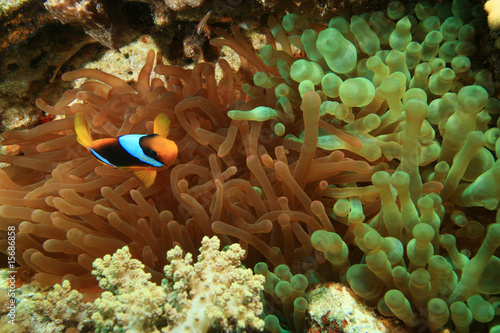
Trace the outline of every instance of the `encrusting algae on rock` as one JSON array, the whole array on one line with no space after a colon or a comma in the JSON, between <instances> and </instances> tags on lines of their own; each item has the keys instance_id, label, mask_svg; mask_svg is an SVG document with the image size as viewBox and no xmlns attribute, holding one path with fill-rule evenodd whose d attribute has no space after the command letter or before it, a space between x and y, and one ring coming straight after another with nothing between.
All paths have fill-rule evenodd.
<instances>
[{"instance_id":1,"label":"encrusting algae on rock","mask_svg":"<svg viewBox=\"0 0 500 333\"><path fill-rule=\"evenodd\" d=\"M214 30L221 38L211 40L212 46L233 48L242 58L242 76L236 82L229 64L221 58L222 80L216 82L214 64L199 63L191 71L163 64L151 51L134 87L111 75L90 68L63 74L65 81L84 77L93 79L66 93L53 107L39 99L38 106L47 112L66 116L28 131L3 133L3 144L20 144L23 156L0 156L0 161L13 164L0 171L0 226L4 231L9 224L18 227L16 261L38 272L35 280L51 285L68 279L74 288L91 291L97 282L91 274L93 261L126 246L156 283L173 272L161 270L167 263L166 252L173 266L189 264L175 246L195 255L203 237L217 235L225 247L238 242L246 252L245 265L264 277L264 329L271 332L303 331L308 303L307 286L323 281L346 281L354 292L385 316L396 318L412 329L435 332L447 327L461 332L497 330L499 260L495 253L500 244L499 183L500 165L500 105L490 71L479 68L477 40L485 21L481 5L459 0L406 5L393 0L385 11L333 18L325 25L295 14L284 15L281 25L273 16L267 18L272 34L256 55L235 26L229 33L218 27ZM90 127L96 138L151 132L156 115L164 112L172 122L169 138L179 146L179 155L172 168L160 171L152 187L145 188L128 172L102 165L75 141L74 113L84 113L92 120ZM175 294L187 307L202 304L201 293L184 290L197 280L180 280L175 285L163 284L167 296ZM106 308L121 297L110 292L96 302ZM202 313L187 309L185 314L202 322ZM173 319L183 314L166 306ZM102 316L113 325L120 316ZM189 277L197 271L196 267L184 270ZM8 243L1 239L0 248L5 251ZM150 77L152 70L165 78Z\"/></svg>"}]
</instances>

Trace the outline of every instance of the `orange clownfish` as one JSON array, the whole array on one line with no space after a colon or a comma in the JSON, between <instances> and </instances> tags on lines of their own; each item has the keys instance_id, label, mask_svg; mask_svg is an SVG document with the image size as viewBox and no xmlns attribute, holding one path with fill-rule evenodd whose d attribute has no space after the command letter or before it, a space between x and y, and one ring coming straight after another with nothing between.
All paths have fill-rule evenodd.
<instances>
[{"instance_id":1,"label":"orange clownfish","mask_svg":"<svg viewBox=\"0 0 500 333\"><path fill-rule=\"evenodd\" d=\"M169 117L162 113L158 114L154 120L154 134L131 134L120 136L116 138L107 138L93 141L84 113L75 113L75 128L78 142L85 147L97 158L103 163L121 169L133 171L136 176L143 182L146 187L150 187L154 182L158 169L171 166L177 157L178 151L177 145L172 141L167 138L170 126L170 122Z\"/></svg>"}]
</instances>

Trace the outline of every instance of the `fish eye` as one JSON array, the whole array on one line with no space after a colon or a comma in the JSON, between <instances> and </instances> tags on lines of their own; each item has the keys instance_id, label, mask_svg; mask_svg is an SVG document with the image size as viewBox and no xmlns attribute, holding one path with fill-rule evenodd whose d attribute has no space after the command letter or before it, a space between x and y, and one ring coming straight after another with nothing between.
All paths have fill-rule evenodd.
<instances>
[{"instance_id":1,"label":"fish eye","mask_svg":"<svg viewBox=\"0 0 500 333\"><path fill-rule=\"evenodd\" d=\"M152 150L146 150L145 149L144 154L147 156L151 158L156 158L158 157L158 153L156 151Z\"/></svg>"}]
</instances>

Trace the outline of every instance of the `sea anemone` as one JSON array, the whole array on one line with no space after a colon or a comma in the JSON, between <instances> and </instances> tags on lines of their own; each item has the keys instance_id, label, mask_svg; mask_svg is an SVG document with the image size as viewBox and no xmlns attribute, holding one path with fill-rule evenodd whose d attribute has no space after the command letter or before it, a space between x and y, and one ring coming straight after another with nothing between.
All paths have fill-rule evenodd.
<instances>
[{"instance_id":1,"label":"sea anemone","mask_svg":"<svg viewBox=\"0 0 500 333\"><path fill-rule=\"evenodd\" d=\"M165 252L178 243L188 252L195 253L202 236L218 233L226 245L238 238L245 249L251 243L249 254L253 262L263 259L261 253L275 266L282 263L293 264L311 255L310 232L323 229L334 231L321 200L321 194L328 182L335 183L333 176L346 171L353 171L349 178L360 176L369 179L370 166L365 162L344 158L342 153L317 152L318 161L312 163L316 149L318 98L314 93L306 96L304 105L313 112L307 120L307 147L301 150L301 145L281 138L268 128L262 128L263 122L228 118L226 114L245 113L258 107L270 109L276 105L273 91L252 87L248 84L243 88L233 82L233 73L226 61L220 61L224 76L218 88L214 73L214 64L200 63L191 71L156 63L155 72L166 77L166 84L159 78L149 79L156 55L151 50L139 75L135 89L120 79L97 70L83 69L63 74L63 81L85 77L95 79L69 91L53 108L40 99L36 104L44 111L66 117L39 126L31 130L3 133L3 145L18 144L22 147L23 156L1 156L1 161L13 164L0 171L2 186L0 213L4 230L9 225L18 226L16 260L37 271L36 279L49 285L68 278L74 288L84 288L96 284L90 273L93 260L128 244L134 256L141 259L158 280L166 259ZM76 142L73 117L76 112L87 113L94 136L112 137L151 130L151 120L160 112L166 113L172 121L171 137L179 147L179 160L173 168L159 172L156 182L151 188L142 188L131 173L102 165ZM267 68L234 29L239 45L233 37L225 36L224 43L232 43L249 63L246 69L251 72ZM299 112L294 122L297 129L293 133L299 135L303 125ZM296 110L289 109L283 122L290 124ZM2 249L7 250L7 240L2 240ZM274 253L273 248L282 248L282 254ZM346 176L341 176L336 182L346 182ZM254 97L244 91L251 88Z\"/></svg>"}]
</instances>

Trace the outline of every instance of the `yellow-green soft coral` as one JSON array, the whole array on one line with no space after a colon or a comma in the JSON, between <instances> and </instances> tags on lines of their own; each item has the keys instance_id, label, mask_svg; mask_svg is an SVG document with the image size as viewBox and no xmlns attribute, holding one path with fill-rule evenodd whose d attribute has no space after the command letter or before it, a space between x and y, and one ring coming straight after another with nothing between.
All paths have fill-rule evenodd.
<instances>
[{"instance_id":1,"label":"yellow-green soft coral","mask_svg":"<svg viewBox=\"0 0 500 333\"><path fill-rule=\"evenodd\" d=\"M29 311L34 327L30 328L42 332L64 332L67 327L73 327L78 326L79 329L87 328L92 326L90 317L95 310L95 305L91 303L84 303L82 294L76 290L72 290L69 281L65 280L62 285L56 284L51 291L35 293L32 298L21 302L25 305L21 307L20 312Z\"/></svg>"},{"instance_id":2,"label":"yellow-green soft coral","mask_svg":"<svg viewBox=\"0 0 500 333\"><path fill-rule=\"evenodd\" d=\"M217 237L210 238L204 237L198 258L198 262L192 265L192 255L189 253L184 256L180 247L176 247L167 253L167 257L171 264L165 267L166 279L161 283L168 296L168 303L164 306L170 325L161 332L206 332L210 326L217 326L229 330L237 328L241 329L250 326L261 330L264 325L264 321L258 317L263 311L263 307L259 294L263 289L264 277L260 275L253 275L252 270L243 268L240 261L244 255L244 250L237 244L230 245L226 251L219 251L220 242Z\"/></svg>"},{"instance_id":3,"label":"yellow-green soft coral","mask_svg":"<svg viewBox=\"0 0 500 333\"><path fill-rule=\"evenodd\" d=\"M259 317L263 310L260 293L264 288L264 275L253 275L252 270L242 267L241 260L246 252L237 244L233 244L226 250L219 251L220 242L217 237L210 238L204 236L197 263L192 264L192 255L188 253L184 255L183 250L178 246L168 252L167 256L171 264L164 267L166 276L161 287L150 281L151 274L144 272L144 265L138 260L132 258L127 246L104 258L95 260L93 273L99 281L99 286L105 290L94 302L85 303L80 292L71 289L69 281L65 280L62 285L56 284L52 291L36 293L32 298L23 302L22 314L29 312L32 318L34 329L45 332L63 332L69 327L77 327L82 331L103 333L110 332L206 332L211 328L218 328L227 331L249 327L262 330L265 322Z\"/></svg>"},{"instance_id":4,"label":"yellow-green soft coral","mask_svg":"<svg viewBox=\"0 0 500 333\"><path fill-rule=\"evenodd\" d=\"M117 251L112 257L108 255L95 261L93 274L98 278L100 287L107 290L95 302L97 312L92 316L96 332L114 332L118 331L137 332L178 332L207 332L210 327L219 327L225 330L250 326L259 329L263 328L263 320L258 317L263 309L259 294L263 289L264 276L252 274L252 270L243 268L241 262L245 251L237 244L232 245L225 251L219 251L220 242L217 237L210 238L204 237L197 263L192 264L192 256L189 252L184 256L182 249L178 246L168 252L167 257L171 264L164 267L166 276L161 287L149 281L151 275L143 271L144 265L137 260L132 259L127 247Z\"/></svg>"},{"instance_id":5,"label":"yellow-green soft coral","mask_svg":"<svg viewBox=\"0 0 500 333\"><path fill-rule=\"evenodd\" d=\"M500 27L500 1L498 0L490 0L486 2L485 1L484 8L488 14L488 23L490 27L490 29L494 30L498 30Z\"/></svg>"},{"instance_id":6,"label":"yellow-green soft coral","mask_svg":"<svg viewBox=\"0 0 500 333\"><path fill-rule=\"evenodd\" d=\"M96 259L93 265L95 269L93 273L99 281L99 286L107 291L103 292L100 298L95 299L96 311L92 316L96 332L114 332L122 330L129 332L151 332L158 331L157 326L163 311L162 307L165 303L167 297L165 291L159 286L149 281L152 275L144 272L144 265L139 261L132 258L127 246L118 250L113 256L107 255L102 259Z\"/></svg>"}]
</instances>

